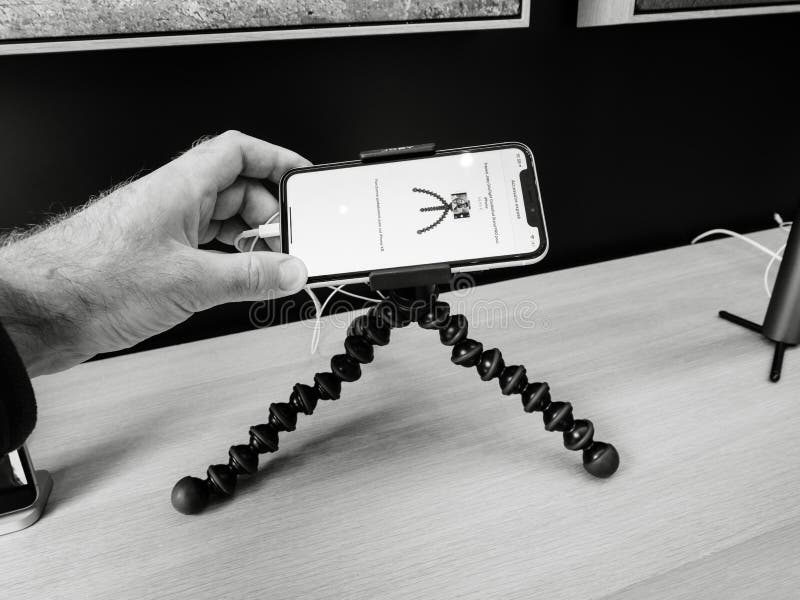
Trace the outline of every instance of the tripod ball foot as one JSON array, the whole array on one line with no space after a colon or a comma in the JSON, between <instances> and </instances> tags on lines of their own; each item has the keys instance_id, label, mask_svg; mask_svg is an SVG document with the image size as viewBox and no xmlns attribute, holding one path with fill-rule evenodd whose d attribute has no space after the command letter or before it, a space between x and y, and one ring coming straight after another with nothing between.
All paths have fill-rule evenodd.
<instances>
[{"instance_id":1,"label":"tripod ball foot","mask_svg":"<svg viewBox=\"0 0 800 600\"><path fill-rule=\"evenodd\" d=\"M619 466L620 460L619 455L616 449L612 444L597 441L583 451L583 464L586 471L592 475L599 478L608 478L616 472Z\"/></svg>"},{"instance_id":2,"label":"tripod ball foot","mask_svg":"<svg viewBox=\"0 0 800 600\"><path fill-rule=\"evenodd\" d=\"M209 502L209 489L206 481L192 476L186 476L179 480L175 485L171 494L171 501L174 508L179 512L187 515L200 513L206 508Z\"/></svg>"}]
</instances>

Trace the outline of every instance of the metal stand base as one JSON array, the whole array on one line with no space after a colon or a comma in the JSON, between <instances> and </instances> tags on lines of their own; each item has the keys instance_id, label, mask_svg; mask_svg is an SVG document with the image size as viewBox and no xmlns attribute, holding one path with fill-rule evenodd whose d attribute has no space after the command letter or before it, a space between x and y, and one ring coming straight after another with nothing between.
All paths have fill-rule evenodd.
<instances>
[{"instance_id":1,"label":"metal stand base","mask_svg":"<svg viewBox=\"0 0 800 600\"><path fill-rule=\"evenodd\" d=\"M783 342L773 342L775 346L769 379L776 384L781 378L785 350L790 345ZM726 311L719 311L719 317L725 320L755 332L763 336L763 326L733 314Z\"/></svg>"},{"instance_id":2,"label":"metal stand base","mask_svg":"<svg viewBox=\"0 0 800 600\"><path fill-rule=\"evenodd\" d=\"M46 505L53 486L53 481L49 472L45 470L35 470L36 477L37 497L33 504L26 508L2 515L0 518L0 535L12 533L26 528L38 521L42 514Z\"/></svg>"}]
</instances>

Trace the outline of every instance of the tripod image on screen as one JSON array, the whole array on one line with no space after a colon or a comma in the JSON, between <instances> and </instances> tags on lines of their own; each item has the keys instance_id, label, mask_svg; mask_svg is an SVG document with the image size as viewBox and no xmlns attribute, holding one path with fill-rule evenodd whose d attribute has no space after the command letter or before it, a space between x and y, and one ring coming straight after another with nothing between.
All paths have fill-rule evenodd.
<instances>
[{"instance_id":1,"label":"tripod image on screen","mask_svg":"<svg viewBox=\"0 0 800 600\"><path fill-rule=\"evenodd\" d=\"M451 202L449 203L440 195L430 190L414 187L412 191L418 193L429 195L437 199L440 204L419 208L420 212L430 212L441 211L441 215L430 225L416 231L420 235L433 229L444 221L448 213L452 212L455 219L466 218L470 217L470 202L465 192L451 194Z\"/></svg>"}]
</instances>

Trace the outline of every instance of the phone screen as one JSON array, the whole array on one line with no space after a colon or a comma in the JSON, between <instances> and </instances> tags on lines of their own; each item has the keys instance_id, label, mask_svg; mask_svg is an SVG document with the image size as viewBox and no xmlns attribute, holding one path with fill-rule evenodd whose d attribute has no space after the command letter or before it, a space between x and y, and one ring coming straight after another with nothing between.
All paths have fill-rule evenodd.
<instances>
[{"instance_id":1,"label":"phone screen","mask_svg":"<svg viewBox=\"0 0 800 600\"><path fill-rule=\"evenodd\" d=\"M0 514L9 512L30 506L36 500L36 490L30 465L25 454L19 451L15 451L5 455L0 455Z\"/></svg>"},{"instance_id":2,"label":"phone screen","mask_svg":"<svg viewBox=\"0 0 800 600\"><path fill-rule=\"evenodd\" d=\"M284 181L282 190L284 202L283 250L302 259L308 268L310 281L339 277L343 279L380 269L445 262L452 266L532 258L544 252L543 220L533 158L528 149L519 143L499 146L449 151L432 156L391 162L324 166L292 173Z\"/></svg>"}]
</instances>

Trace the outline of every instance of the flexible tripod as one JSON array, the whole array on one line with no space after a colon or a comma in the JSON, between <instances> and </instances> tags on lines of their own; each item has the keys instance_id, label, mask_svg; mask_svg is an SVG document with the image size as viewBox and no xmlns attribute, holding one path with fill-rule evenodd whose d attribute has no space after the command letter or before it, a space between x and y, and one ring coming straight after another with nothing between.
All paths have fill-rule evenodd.
<instances>
[{"instance_id":1,"label":"flexible tripod","mask_svg":"<svg viewBox=\"0 0 800 600\"><path fill-rule=\"evenodd\" d=\"M542 412L545 430L562 432L564 445L569 450L582 451L584 469L593 476L604 478L611 476L619 467L619 456L613 445L594 440L594 427L590 420L573 419L571 403L552 401L548 383L529 382L525 367L521 365L507 365L497 347L485 351L481 343L468 337L468 323L465 315L451 315L449 305L439 300L436 285L425 285L388 292L388 298L351 322L344 344L345 353L332 356L330 372L315 373L313 386L296 383L288 401L270 404L268 422L249 427L249 443L232 446L229 450L229 463L208 466L206 479L187 476L178 481L172 490L172 505L183 514L195 514L205 509L212 496L223 499L233 496L239 475L254 475L258 471L259 455L278 451L278 432L295 430L299 413L311 416L320 400L336 400L340 398L342 382L354 382L361 377L361 365L373 362L375 347L389 344L391 329L404 327L415 321L425 330L438 330L441 343L452 348L451 361L456 365L476 368L481 380L488 381L497 378L502 395L520 394L525 412Z\"/></svg>"}]
</instances>

